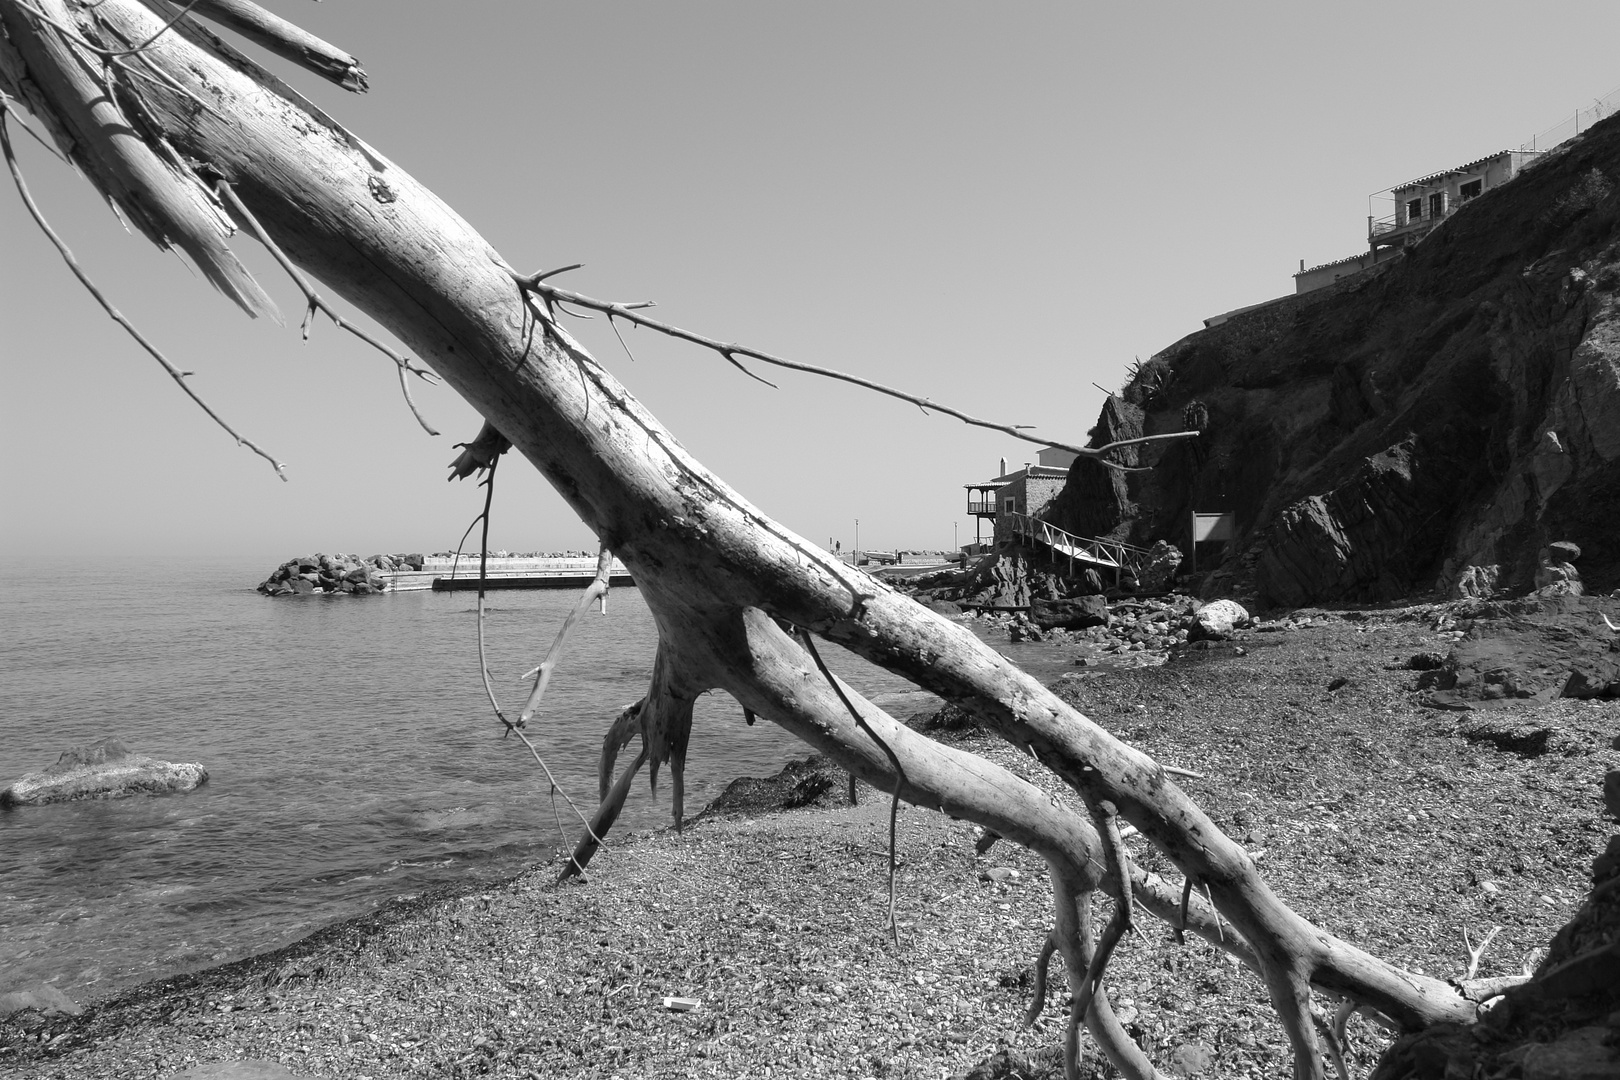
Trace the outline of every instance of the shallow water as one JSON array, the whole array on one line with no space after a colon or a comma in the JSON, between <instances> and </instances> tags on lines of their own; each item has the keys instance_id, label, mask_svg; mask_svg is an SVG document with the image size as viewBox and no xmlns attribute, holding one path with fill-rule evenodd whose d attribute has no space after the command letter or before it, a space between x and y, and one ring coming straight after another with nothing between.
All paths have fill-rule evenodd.
<instances>
[{"instance_id":1,"label":"shallow water","mask_svg":"<svg viewBox=\"0 0 1620 1080\"><path fill-rule=\"evenodd\" d=\"M520 742L501 739L477 676L472 595L422 591L386 595L266 599L251 589L265 568L230 564L176 567L110 564L97 568L9 567L0 577L0 784L53 763L61 750L114 735L139 754L206 765L210 781L191 794L75 803L0 812L0 992L47 980L83 1001L152 978L271 949L397 896L442 883L509 874L550 852L560 841L545 780ZM619 589L610 596L608 615L584 619L532 729L553 772L587 815L594 806L600 735L619 709L645 693L656 637L652 616L634 589ZM701 808L738 775L769 775L806 749L772 724L747 725L730 697L711 693L698 701L687 776L688 812ZM519 675L535 665L576 598L571 590L492 593L487 621L491 670L504 704L520 702ZM617 830L660 828L670 822L667 793L639 783ZM845 655L828 661L868 696L911 689L909 684ZM580 825L559 802L571 843Z\"/></svg>"}]
</instances>

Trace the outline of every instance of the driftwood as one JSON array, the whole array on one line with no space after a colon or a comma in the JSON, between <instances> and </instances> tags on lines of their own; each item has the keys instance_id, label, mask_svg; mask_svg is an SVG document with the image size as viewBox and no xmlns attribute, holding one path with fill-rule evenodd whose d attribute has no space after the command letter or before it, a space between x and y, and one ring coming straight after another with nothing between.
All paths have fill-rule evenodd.
<instances>
[{"instance_id":1,"label":"driftwood","mask_svg":"<svg viewBox=\"0 0 1620 1080\"><path fill-rule=\"evenodd\" d=\"M610 735L600 809L571 867L583 869L639 767L670 765L677 819L692 698L710 688L727 691L749 712L782 725L876 788L976 823L1045 857L1052 870L1055 944L1088 1027L1119 1068L1132 1078L1157 1075L1113 1019L1101 984L1110 943L1128 928L1132 902L1239 955L1261 975L1293 1048L1296 1077L1322 1077L1325 1054L1313 1023L1312 988L1376 1011L1402 1030L1475 1019L1478 1005L1445 981L1400 970L1315 927L1274 896L1245 850L1221 832L1157 762L1110 735L968 632L776 524L699 463L559 324L556 301L572 299L511 268L475 230L419 183L165 0L0 0L0 109L30 111L74 163L155 242L183 247L222 291L251 312L269 304L223 242L233 223L258 235L304 271L378 320L482 413L490 428L471 445L491 460L508 444L545 475L609 550L631 570L659 627L660 646L650 693ZM982 724L1037 758L1082 797L1091 814L1066 808L1001 768L918 735L819 672L802 635L831 640L974 713ZM363 81L347 53L301 39L248 4L216 1L198 11L255 27L326 75L358 88ZM1173 861L1203 895L1140 872L1117 839L1126 822ZM1119 901L1101 945L1091 940L1091 902L1100 888ZM612 754L639 735L641 752L615 780ZM1072 1072L1077 1029L1070 1030L1068 1061ZM462 458L458 472L488 463Z\"/></svg>"}]
</instances>

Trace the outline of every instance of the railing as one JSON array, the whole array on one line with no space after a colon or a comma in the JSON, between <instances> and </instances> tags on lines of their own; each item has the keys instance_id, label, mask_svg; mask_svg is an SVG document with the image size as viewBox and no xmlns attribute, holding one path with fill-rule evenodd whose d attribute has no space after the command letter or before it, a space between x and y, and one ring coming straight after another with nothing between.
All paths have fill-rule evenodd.
<instances>
[{"instance_id":1,"label":"railing","mask_svg":"<svg viewBox=\"0 0 1620 1080\"><path fill-rule=\"evenodd\" d=\"M1369 236L1376 236L1392 232L1405 227L1408 223L1397 222L1397 214L1392 214L1376 219L1369 219Z\"/></svg>"},{"instance_id":2,"label":"railing","mask_svg":"<svg viewBox=\"0 0 1620 1080\"><path fill-rule=\"evenodd\" d=\"M986 516L998 514L996 501L994 499L976 500L969 498L967 514Z\"/></svg>"},{"instance_id":3,"label":"railing","mask_svg":"<svg viewBox=\"0 0 1620 1080\"><path fill-rule=\"evenodd\" d=\"M1025 538L1045 545L1055 553L1067 557L1072 571L1076 561L1114 569L1116 581L1126 572L1137 577L1149 552L1145 549L1120 542L1076 536L1050 523L1028 515L1014 513L1003 517L1014 536Z\"/></svg>"}]
</instances>

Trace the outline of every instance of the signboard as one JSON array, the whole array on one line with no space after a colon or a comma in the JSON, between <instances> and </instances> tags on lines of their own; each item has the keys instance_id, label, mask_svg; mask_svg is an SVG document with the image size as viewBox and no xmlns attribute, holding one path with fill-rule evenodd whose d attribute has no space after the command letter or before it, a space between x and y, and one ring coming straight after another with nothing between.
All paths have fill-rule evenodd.
<instances>
[{"instance_id":1,"label":"signboard","mask_svg":"<svg viewBox=\"0 0 1620 1080\"><path fill-rule=\"evenodd\" d=\"M1192 545L1189 553L1191 569L1195 573L1197 564L1196 547L1198 543L1206 541L1228 541L1233 538L1235 531L1234 515L1230 513L1202 513L1192 512Z\"/></svg>"},{"instance_id":2,"label":"signboard","mask_svg":"<svg viewBox=\"0 0 1620 1080\"><path fill-rule=\"evenodd\" d=\"M1234 534L1234 517L1231 513L1217 514L1203 514L1195 512L1192 515L1192 542L1231 540Z\"/></svg>"}]
</instances>

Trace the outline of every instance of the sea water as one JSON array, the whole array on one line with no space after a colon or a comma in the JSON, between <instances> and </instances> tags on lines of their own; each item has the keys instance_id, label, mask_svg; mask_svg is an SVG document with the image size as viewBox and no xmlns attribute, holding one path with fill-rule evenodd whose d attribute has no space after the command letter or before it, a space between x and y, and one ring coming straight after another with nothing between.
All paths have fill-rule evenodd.
<instances>
[{"instance_id":1,"label":"sea water","mask_svg":"<svg viewBox=\"0 0 1620 1080\"><path fill-rule=\"evenodd\" d=\"M334 921L431 886L507 876L560 847L557 814L571 844L581 825L560 796L554 807L546 780L521 741L502 738L478 674L473 594L428 592L265 598L252 590L267 568L232 563L169 565L109 562L103 565L11 565L0 575L0 786L53 763L63 750L115 735L137 754L206 766L209 782L189 794L90 801L0 811L0 992L46 981L84 1001L150 979L277 948ZM572 639L530 733L562 787L588 816L595 804L601 736L619 709L645 694L657 640L653 618L635 589L615 589L604 617L591 613ZM737 776L771 774L806 748L768 722L749 727L731 698L717 692L699 700L688 758L686 807L695 813ZM571 590L491 592L486 625L490 671L503 706L520 706L528 686L519 677L537 664L577 597ZM616 831L666 826L670 820L666 777L656 796L640 781ZM843 654L833 665L868 696L910 690L903 681Z\"/></svg>"}]
</instances>

